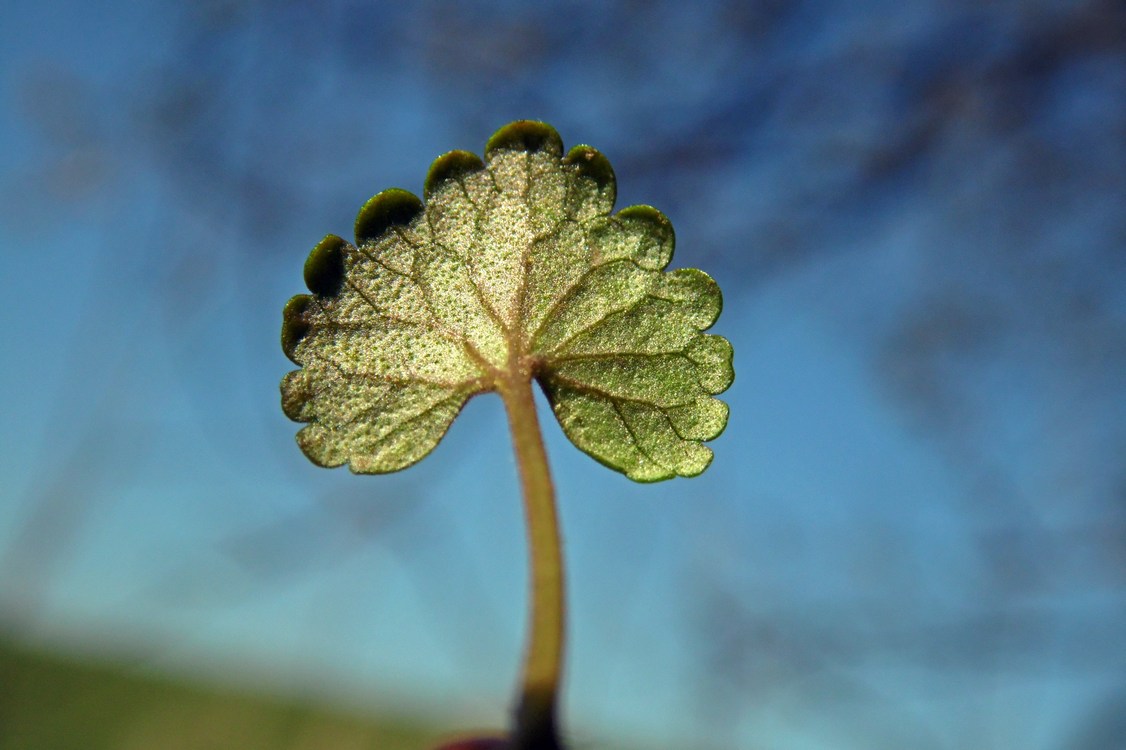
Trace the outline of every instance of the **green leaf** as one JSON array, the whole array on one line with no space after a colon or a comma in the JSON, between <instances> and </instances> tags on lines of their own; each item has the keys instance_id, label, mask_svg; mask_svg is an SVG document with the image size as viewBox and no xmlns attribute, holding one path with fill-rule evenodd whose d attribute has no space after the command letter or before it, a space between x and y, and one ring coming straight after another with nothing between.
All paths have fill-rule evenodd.
<instances>
[{"instance_id":1,"label":"green leaf","mask_svg":"<svg viewBox=\"0 0 1126 750\"><path fill-rule=\"evenodd\" d=\"M355 245L330 234L310 254L303 273L311 294L294 297L283 310L282 346L289 359L302 367L282 379L282 404L287 417L308 424L297 433L300 447L317 465L350 467L357 473L388 473L416 463L435 447L469 398L517 378L537 378L565 432L575 445L602 463L640 482L700 474L713 458L705 445L726 427L728 407L716 398L733 380L732 349L726 338L702 333L714 323L722 307L721 290L707 274L692 268L666 272L675 245L672 226L663 214L650 206L633 206L612 214L616 179L606 158L590 146L576 146L565 154L558 134L547 124L521 120L499 130L486 144L485 159L457 150L436 159L425 182L426 204L405 190L391 189L374 196L358 213Z\"/></svg>"}]
</instances>

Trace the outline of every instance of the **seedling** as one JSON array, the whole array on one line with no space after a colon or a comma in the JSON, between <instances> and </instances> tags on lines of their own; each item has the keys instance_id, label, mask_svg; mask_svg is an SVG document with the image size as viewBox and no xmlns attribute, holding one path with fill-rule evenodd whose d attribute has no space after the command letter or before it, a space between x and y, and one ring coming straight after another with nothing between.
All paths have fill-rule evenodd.
<instances>
[{"instance_id":1,"label":"seedling","mask_svg":"<svg viewBox=\"0 0 1126 750\"><path fill-rule=\"evenodd\" d=\"M565 632L564 565L552 482L533 398L532 381L539 383L568 439L596 460L641 483L701 474L713 454L703 443L717 437L727 424L728 406L715 398L733 382L733 350L726 338L702 333L716 321L723 301L717 284L695 268L666 272L674 247L673 227L662 213L649 206L631 206L612 215L616 180L607 158L587 145L564 152L559 134L544 122L518 121L499 129L486 144L484 160L466 151L451 151L434 161L424 184L425 203L405 190L389 189L368 200L356 219L354 245L335 235L326 236L310 253L303 272L310 294L294 296L284 307L282 349L301 369L288 373L281 384L283 410L292 420L307 423L297 434L298 445L314 463L328 468L348 464L353 472L379 474L407 468L432 451L470 397L490 391L501 395L508 416L524 498L531 566L531 623L513 727L505 738L464 740L453 747L554 750L562 747L556 720Z\"/></svg>"}]
</instances>

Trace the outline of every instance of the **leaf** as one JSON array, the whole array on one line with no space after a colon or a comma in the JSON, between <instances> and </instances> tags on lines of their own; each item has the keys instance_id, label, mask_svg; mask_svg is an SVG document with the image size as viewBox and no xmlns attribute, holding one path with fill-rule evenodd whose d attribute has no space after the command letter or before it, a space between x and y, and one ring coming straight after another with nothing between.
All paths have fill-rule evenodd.
<instances>
[{"instance_id":1,"label":"leaf","mask_svg":"<svg viewBox=\"0 0 1126 750\"><path fill-rule=\"evenodd\" d=\"M726 338L701 333L714 323L722 307L720 288L706 273L693 269L665 272L673 254L674 232L666 216L650 206L633 206L612 214L616 182L607 158L590 146L576 146L565 154L558 134L547 124L520 120L501 129L486 144L485 160L461 150L436 159L425 181L425 204L409 192L392 188L373 197L360 211L355 226L356 245L330 234L311 251L303 273L311 294L293 297L283 311L282 348L300 368L282 379L282 404L287 417L308 424L298 432L298 444L310 459L322 466L348 465L357 473L381 473L399 470L420 460L436 446L468 399L516 376L539 380L564 431L575 445L602 463L640 482L700 474L713 456L702 443L718 436L727 424L728 408L714 397L733 382L732 349Z\"/></svg>"}]
</instances>

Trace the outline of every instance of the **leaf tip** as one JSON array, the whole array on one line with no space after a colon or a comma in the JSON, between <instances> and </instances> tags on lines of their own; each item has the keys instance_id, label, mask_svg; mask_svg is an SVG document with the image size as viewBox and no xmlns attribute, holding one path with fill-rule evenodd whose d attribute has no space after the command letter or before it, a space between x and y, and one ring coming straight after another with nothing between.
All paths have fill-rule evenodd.
<instances>
[{"instance_id":1,"label":"leaf tip","mask_svg":"<svg viewBox=\"0 0 1126 750\"><path fill-rule=\"evenodd\" d=\"M406 226L424 209L421 200L410 192L397 188L392 188L379 193L367 201L358 214L355 224L355 233L357 245L362 245L376 239L393 226Z\"/></svg>"},{"instance_id":2,"label":"leaf tip","mask_svg":"<svg viewBox=\"0 0 1126 750\"><path fill-rule=\"evenodd\" d=\"M424 196L428 198L446 181L458 179L466 175L479 171L484 168L484 163L480 157L470 152L461 150L454 150L439 156L431 165L424 184Z\"/></svg>"},{"instance_id":3,"label":"leaf tip","mask_svg":"<svg viewBox=\"0 0 1126 750\"><path fill-rule=\"evenodd\" d=\"M289 300L283 309L283 322L281 336L281 343L283 351L290 360L297 364L302 364L295 359L295 350L297 345L306 335L311 328L304 314L313 298L309 295L296 295Z\"/></svg>"},{"instance_id":4,"label":"leaf tip","mask_svg":"<svg viewBox=\"0 0 1126 750\"><path fill-rule=\"evenodd\" d=\"M531 152L545 151L562 157L563 146L561 137L553 127L541 121L519 120L504 126L495 132L486 144L485 151L486 159L490 159L498 150L511 150Z\"/></svg>"},{"instance_id":5,"label":"leaf tip","mask_svg":"<svg viewBox=\"0 0 1126 750\"><path fill-rule=\"evenodd\" d=\"M595 182L600 188L615 187L616 181L613 169L608 159L599 150L587 145L577 145L570 149L563 161L567 164L577 167L579 174Z\"/></svg>"},{"instance_id":6,"label":"leaf tip","mask_svg":"<svg viewBox=\"0 0 1126 750\"><path fill-rule=\"evenodd\" d=\"M307 258L304 268L304 278L307 288L318 296L335 296L342 286L344 275L344 249L347 244L345 240L330 233L316 245Z\"/></svg>"},{"instance_id":7,"label":"leaf tip","mask_svg":"<svg viewBox=\"0 0 1126 750\"><path fill-rule=\"evenodd\" d=\"M733 384L735 376L734 367L734 350L729 340L723 336L712 334L702 334L687 351L688 356L697 363L700 385L712 395L717 395L724 392Z\"/></svg>"},{"instance_id":8,"label":"leaf tip","mask_svg":"<svg viewBox=\"0 0 1126 750\"><path fill-rule=\"evenodd\" d=\"M675 246L675 233L672 223L664 213L652 206L641 204L624 208L615 215L621 224L633 228L631 234L639 238L639 244L634 254L635 261L644 268L655 270L664 269L672 259Z\"/></svg>"}]
</instances>

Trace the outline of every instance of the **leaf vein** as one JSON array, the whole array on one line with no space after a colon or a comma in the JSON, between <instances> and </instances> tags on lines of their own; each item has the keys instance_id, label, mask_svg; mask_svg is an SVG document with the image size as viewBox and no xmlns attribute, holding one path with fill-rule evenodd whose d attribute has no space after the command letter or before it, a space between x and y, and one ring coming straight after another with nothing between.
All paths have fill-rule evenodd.
<instances>
[{"instance_id":1,"label":"leaf vein","mask_svg":"<svg viewBox=\"0 0 1126 750\"><path fill-rule=\"evenodd\" d=\"M688 405L695 402L695 398L662 406L652 401L637 397L616 394L583 381L568 377L553 370L547 377L551 380L561 383L574 390L598 396L610 400L639 404L661 410L671 408Z\"/></svg>"},{"instance_id":2,"label":"leaf vein","mask_svg":"<svg viewBox=\"0 0 1126 750\"><path fill-rule=\"evenodd\" d=\"M629 421L616 402L611 399L611 405L615 413L627 431L638 452L662 469L676 473L675 470L666 465L649 451L640 440Z\"/></svg>"},{"instance_id":3,"label":"leaf vein","mask_svg":"<svg viewBox=\"0 0 1126 750\"><path fill-rule=\"evenodd\" d=\"M399 423L385 434L376 440L376 446L380 446L408 426L428 416L440 407L452 401L456 400L463 395L459 392L455 392L448 397L433 404L421 412Z\"/></svg>"},{"instance_id":4,"label":"leaf vein","mask_svg":"<svg viewBox=\"0 0 1126 750\"><path fill-rule=\"evenodd\" d=\"M697 367L699 363L691 359L683 349L660 352L647 352L621 351L590 353L565 354L551 357L550 361L552 364L572 362L591 361L611 361L623 357L633 357L647 359L670 358L682 359Z\"/></svg>"},{"instance_id":5,"label":"leaf vein","mask_svg":"<svg viewBox=\"0 0 1126 750\"><path fill-rule=\"evenodd\" d=\"M588 277L602 266L592 266L552 304L548 311L532 336L532 340L538 349L539 338L558 312L561 306L570 300ZM577 332L553 348L553 350L557 350L568 343L581 334L597 325L618 310L612 310L600 319ZM640 269L638 265L630 259L622 259L623 262L628 262ZM620 311L632 310L635 305Z\"/></svg>"},{"instance_id":6,"label":"leaf vein","mask_svg":"<svg viewBox=\"0 0 1126 750\"><path fill-rule=\"evenodd\" d=\"M443 242L437 239L432 224L432 218L427 214L427 220L431 227L431 241L444 255L465 268L467 277L477 299L484 311L502 331L507 332L508 328L497 311L493 307L479 285L472 264L468 257L463 259L456 254ZM425 293L428 285L421 285Z\"/></svg>"}]
</instances>

